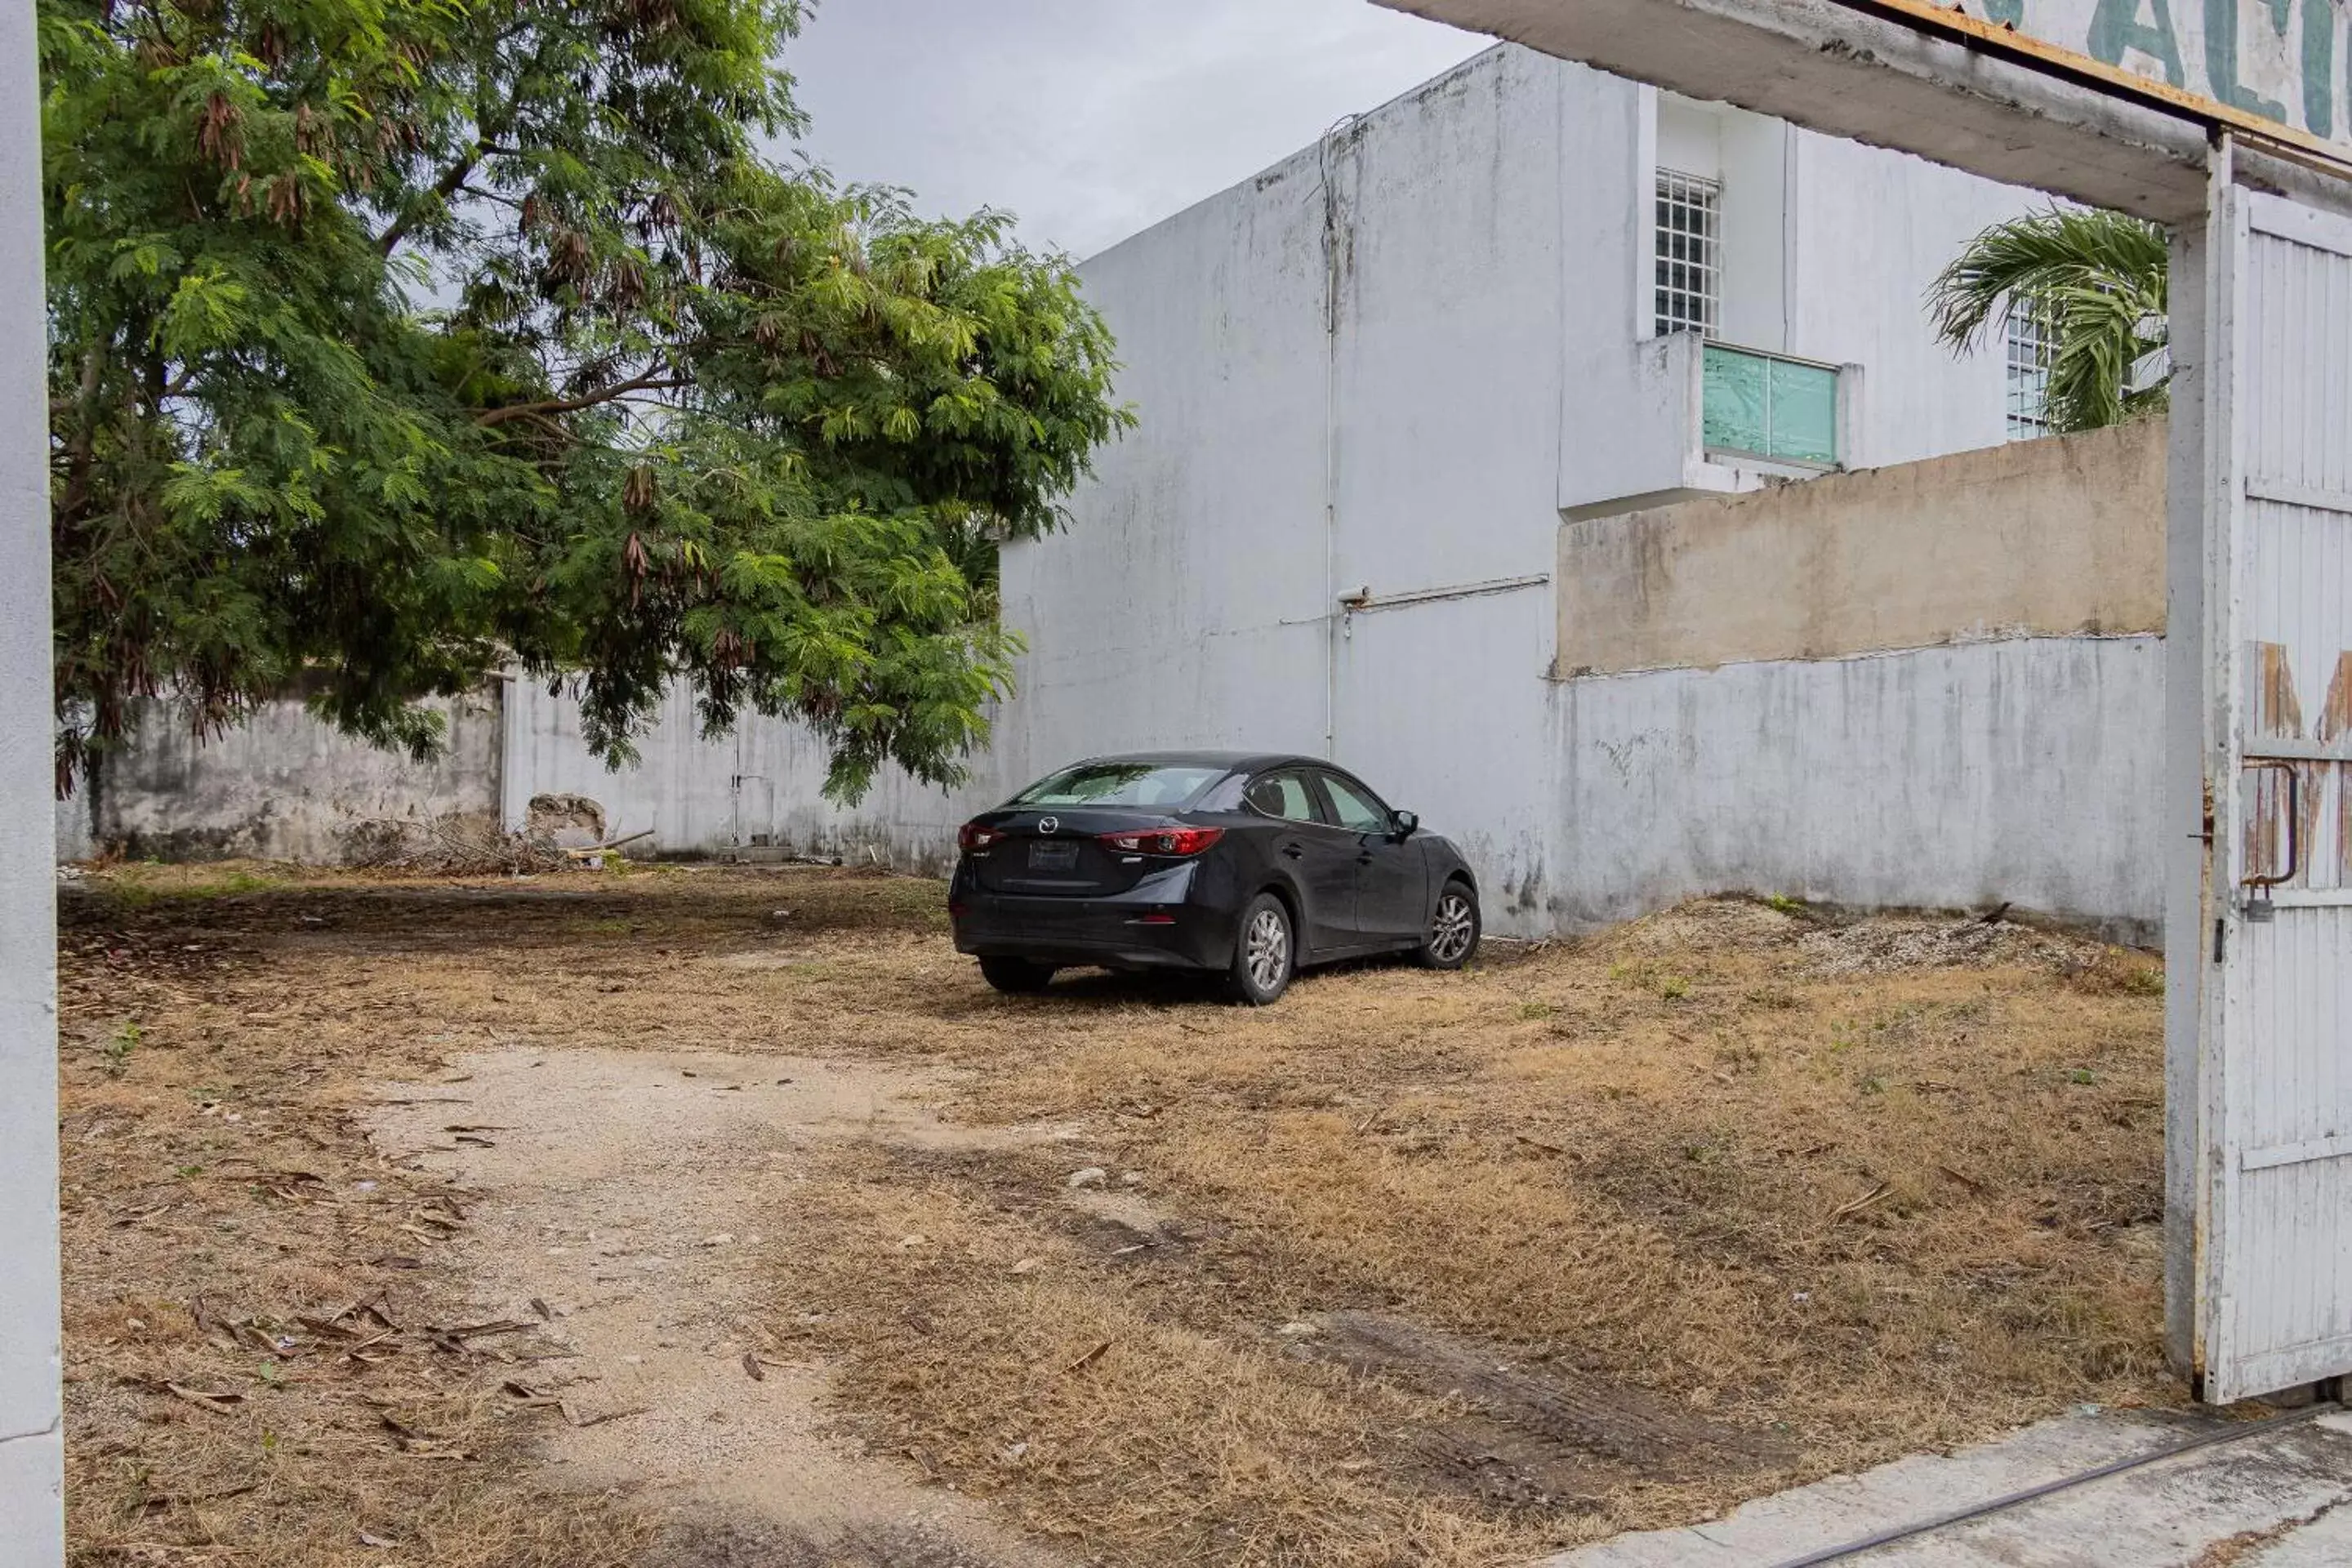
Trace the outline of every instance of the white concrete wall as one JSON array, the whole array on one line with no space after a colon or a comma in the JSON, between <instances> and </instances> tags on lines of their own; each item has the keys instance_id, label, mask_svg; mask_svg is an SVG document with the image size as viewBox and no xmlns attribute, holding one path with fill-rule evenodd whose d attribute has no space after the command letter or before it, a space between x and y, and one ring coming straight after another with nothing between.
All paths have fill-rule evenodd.
<instances>
[{"instance_id":1,"label":"white concrete wall","mask_svg":"<svg viewBox=\"0 0 2352 1568\"><path fill-rule=\"evenodd\" d=\"M2158 942L2165 891L2161 829L2164 665L2161 637L2013 639L1822 661L1774 661L1583 679L1555 687L1550 715L1560 766L1549 858L1507 891L1513 909L1566 930L1632 917L1686 896L1738 890L1854 905L1980 909L2005 902L2101 926L2124 941Z\"/></svg>"},{"instance_id":2,"label":"white concrete wall","mask_svg":"<svg viewBox=\"0 0 2352 1568\"><path fill-rule=\"evenodd\" d=\"M49 736L52 732L45 321L33 5L0 6L0 733L11 738L0 750L0 1568L53 1568L63 1562L53 825Z\"/></svg>"},{"instance_id":3,"label":"white concrete wall","mask_svg":"<svg viewBox=\"0 0 2352 1568\"><path fill-rule=\"evenodd\" d=\"M141 703L136 743L107 757L72 801L58 805L59 852L89 854L91 844L141 857L179 860L248 857L335 864L344 858L349 834L362 824L384 820L450 820L461 827L487 828L495 822L500 804L500 771L505 735L498 682L478 693L428 704L444 718L446 744L442 756L423 764L344 735L291 699L267 703L246 722L217 737L191 732L166 702Z\"/></svg>"},{"instance_id":4,"label":"white concrete wall","mask_svg":"<svg viewBox=\"0 0 2352 1568\"><path fill-rule=\"evenodd\" d=\"M551 793L584 794L604 805L609 836L619 837L651 829L653 843L630 847L635 855L719 856L757 846L804 855L880 861L906 870L942 870L952 864L956 826L1007 793L991 758L982 757L973 786L953 794L920 784L897 770L887 770L856 807L835 806L822 795L829 758L825 745L807 728L752 717L717 740L702 735L690 692L681 684L665 699L632 766L609 771L590 751L582 735L578 706L571 698L529 681L515 681L507 689L505 782L501 812L509 826L521 826L531 795Z\"/></svg>"}]
</instances>

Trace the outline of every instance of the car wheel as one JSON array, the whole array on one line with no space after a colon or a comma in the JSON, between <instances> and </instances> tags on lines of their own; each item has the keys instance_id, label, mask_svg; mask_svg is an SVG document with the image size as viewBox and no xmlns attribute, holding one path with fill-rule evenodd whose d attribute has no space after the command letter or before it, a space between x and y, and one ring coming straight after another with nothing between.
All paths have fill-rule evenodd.
<instances>
[{"instance_id":1,"label":"car wheel","mask_svg":"<svg viewBox=\"0 0 2352 1568\"><path fill-rule=\"evenodd\" d=\"M1276 1001L1286 991L1296 970L1296 942L1293 924L1283 900L1270 893L1261 893L1244 910L1227 987L1234 999L1246 1005L1262 1006Z\"/></svg>"},{"instance_id":2,"label":"car wheel","mask_svg":"<svg viewBox=\"0 0 2352 1568\"><path fill-rule=\"evenodd\" d=\"M1459 970L1476 953L1481 933L1481 920L1475 894L1466 883L1450 879L1439 897L1428 929L1414 956L1423 967L1439 970Z\"/></svg>"},{"instance_id":3,"label":"car wheel","mask_svg":"<svg viewBox=\"0 0 2352 1568\"><path fill-rule=\"evenodd\" d=\"M980 967L986 982L997 991L1010 994L1034 994L1046 989L1056 972L1054 967L1020 959L985 956L980 960Z\"/></svg>"}]
</instances>

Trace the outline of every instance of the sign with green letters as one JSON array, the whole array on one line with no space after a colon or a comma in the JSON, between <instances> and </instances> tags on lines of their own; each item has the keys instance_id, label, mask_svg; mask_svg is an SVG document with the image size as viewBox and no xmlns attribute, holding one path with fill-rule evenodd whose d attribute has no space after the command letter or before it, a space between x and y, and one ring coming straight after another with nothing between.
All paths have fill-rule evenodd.
<instances>
[{"instance_id":1,"label":"sign with green letters","mask_svg":"<svg viewBox=\"0 0 2352 1568\"><path fill-rule=\"evenodd\" d=\"M2325 139L2352 143L2352 112L2347 111L2346 76L2347 10L2345 0L1964 0L1965 11L2032 37Z\"/></svg>"}]
</instances>

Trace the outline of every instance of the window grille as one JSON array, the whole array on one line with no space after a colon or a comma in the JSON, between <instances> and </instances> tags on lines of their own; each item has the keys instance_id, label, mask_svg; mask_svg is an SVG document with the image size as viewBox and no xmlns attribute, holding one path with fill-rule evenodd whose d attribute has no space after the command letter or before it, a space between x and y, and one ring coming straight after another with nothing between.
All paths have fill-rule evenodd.
<instances>
[{"instance_id":1,"label":"window grille","mask_svg":"<svg viewBox=\"0 0 2352 1568\"><path fill-rule=\"evenodd\" d=\"M2048 390L2056 344L2053 325L2047 310L2013 300L2008 316L2006 329L2007 427L2010 440L2029 440L2050 435L2053 429L2048 408Z\"/></svg>"},{"instance_id":2,"label":"window grille","mask_svg":"<svg viewBox=\"0 0 2352 1568\"><path fill-rule=\"evenodd\" d=\"M1655 321L1658 336L1693 331L1711 339L1718 334L1720 310L1720 184L1717 182L1661 169L1657 176L1655 240Z\"/></svg>"}]
</instances>

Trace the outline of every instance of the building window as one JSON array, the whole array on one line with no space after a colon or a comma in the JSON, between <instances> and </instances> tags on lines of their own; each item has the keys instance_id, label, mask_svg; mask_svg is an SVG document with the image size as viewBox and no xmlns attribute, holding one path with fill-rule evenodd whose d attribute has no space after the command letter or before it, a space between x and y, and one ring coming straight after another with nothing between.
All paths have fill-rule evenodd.
<instances>
[{"instance_id":1,"label":"building window","mask_svg":"<svg viewBox=\"0 0 2352 1568\"><path fill-rule=\"evenodd\" d=\"M2046 309L2013 300L2006 321L2007 428L2010 440L2026 440L2049 436L2053 429L2048 409L2048 391L2055 344L2054 326Z\"/></svg>"},{"instance_id":2,"label":"building window","mask_svg":"<svg viewBox=\"0 0 2352 1568\"><path fill-rule=\"evenodd\" d=\"M1720 184L1717 182L1661 169L1657 176L1655 244L1655 330L1659 336L1694 331L1712 339L1718 334L1720 313Z\"/></svg>"}]
</instances>

